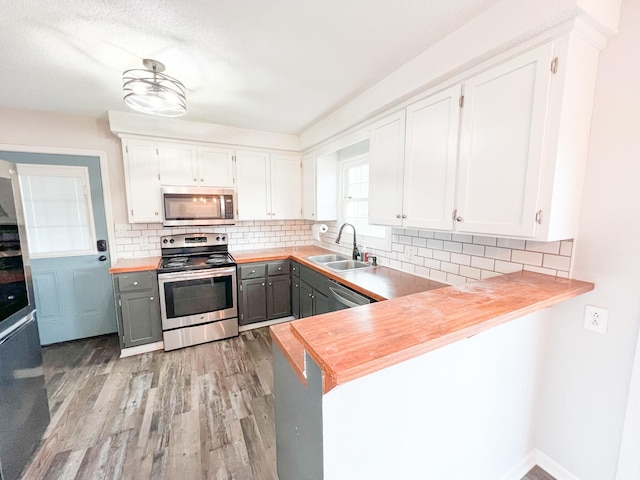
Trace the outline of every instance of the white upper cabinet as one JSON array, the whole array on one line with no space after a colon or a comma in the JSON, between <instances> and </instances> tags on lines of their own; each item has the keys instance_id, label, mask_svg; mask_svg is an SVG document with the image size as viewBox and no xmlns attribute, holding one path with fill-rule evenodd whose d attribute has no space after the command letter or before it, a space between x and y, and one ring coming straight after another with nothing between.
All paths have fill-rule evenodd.
<instances>
[{"instance_id":1,"label":"white upper cabinet","mask_svg":"<svg viewBox=\"0 0 640 480\"><path fill-rule=\"evenodd\" d=\"M234 151L230 149L211 147L205 147L199 146L197 150L198 166L198 170L199 174L195 177L199 179L201 186L222 187L234 187L233 160Z\"/></svg>"},{"instance_id":2,"label":"white upper cabinet","mask_svg":"<svg viewBox=\"0 0 640 480\"><path fill-rule=\"evenodd\" d=\"M156 144L150 141L127 138L123 138L123 151L126 193L129 223L162 223L159 168Z\"/></svg>"},{"instance_id":3,"label":"white upper cabinet","mask_svg":"<svg viewBox=\"0 0 640 480\"><path fill-rule=\"evenodd\" d=\"M180 143L158 142L161 180L162 185L184 186L233 187L234 183L233 174L233 150L229 149Z\"/></svg>"},{"instance_id":4,"label":"white upper cabinet","mask_svg":"<svg viewBox=\"0 0 640 480\"><path fill-rule=\"evenodd\" d=\"M453 224L452 215L455 199L457 149L460 113L459 102L461 87L457 85L444 91L431 96L406 108L406 136L402 214L404 226L431 229L451 229Z\"/></svg>"},{"instance_id":5,"label":"white upper cabinet","mask_svg":"<svg viewBox=\"0 0 640 480\"><path fill-rule=\"evenodd\" d=\"M405 111L403 110L386 117L372 124L370 128L369 188L369 223L373 224L398 226L402 224L403 176L405 136Z\"/></svg>"},{"instance_id":6,"label":"white upper cabinet","mask_svg":"<svg viewBox=\"0 0 640 480\"><path fill-rule=\"evenodd\" d=\"M458 105L460 85L433 95L374 123L371 128L370 222L385 225L447 230L475 234L552 241L576 237L600 49L577 33L569 33L562 37L532 49L469 78L462 83L464 99L462 109Z\"/></svg>"},{"instance_id":7,"label":"white upper cabinet","mask_svg":"<svg viewBox=\"0 0 640 480\"><path fill-rule=\"evenodd\" d=\"M319 221L332 221L337 219L337 203L338 167L337 155L333 154L317 157L313 154L304 157L302 161L303 214L304 219Z\"/></svg>"},{"instance_id":8,"label":"white upper cabinet","mask_svg":"<svg viewBox=\"0 0 640 480\"><path fill-rule=\"evenodd\" d=\"M369 222L373 224L438 229L451 229L453 222L451 215L454 208L459 114L460 85L458 85L410 105L403 111L384 118L371 126L370 159L370 191Z\"/></svg>"},{"instance_id":9,"label":"white upper cabinet","mask_svg":"<svg viewBox=\"0 0 640 480\"><path fill-rule=\"evenodd\" d=\"M464 101L460 139L457 210L457 231L481 234L530 237L535 235L541 169L543 163L546 117L552 74L553 44L546 44L467 80L464 84Z\"/></svg>"},{"instance_id":10,"label":"white upper cabinet","mask_svg":"<svg viewBox=\"0 0 640 480\"><path fill-rule=\"evenodd\" d=\"M238 216L238 220L248 220L297 219L301 218L302 202L301 167L300 156L264 153L252 151L236 151L236 165Z\"/></svg>"},{"instance_id":11,"label":"white upper cabinet","mask_svg":"<svg viewBox=\"0 0 640 480\"><path fill-rule=\"evenodd\" d=\"M302 203L301 160L300 156L294 155L271 154L271 213L272 219L299 219L302 215Z\"/></svg>"}]
</instances>

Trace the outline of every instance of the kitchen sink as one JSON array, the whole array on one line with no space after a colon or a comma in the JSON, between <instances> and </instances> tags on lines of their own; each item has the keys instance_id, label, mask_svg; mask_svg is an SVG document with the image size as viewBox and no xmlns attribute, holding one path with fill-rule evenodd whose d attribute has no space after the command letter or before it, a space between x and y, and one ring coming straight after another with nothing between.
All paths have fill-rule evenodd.
<instances>
[{"instance_id":1,"label":"kitchen sink","mask_svg":"<svg viewBox=\"0 0 640 480\"><path fill-rule=\"evenodd\" d=\"M343 260L339 261L335 261L322 264L324 266L335 271L342 271L358 269L371 267L370 263L367 263L355 260Z\"/></svg>"},{"instance_id":2,"label":"kitchen sink","mask_svg":"<svg viewBox=\"0 0 640 480\"><path fill-rule=\"evenodd\" d=\"M340 254L327 254L323 255L310 256L306 258L315 263L322 264L326 264L326 263L339 261L348 260L349 258L348 256Z\"/></svg>"}]
</instances>

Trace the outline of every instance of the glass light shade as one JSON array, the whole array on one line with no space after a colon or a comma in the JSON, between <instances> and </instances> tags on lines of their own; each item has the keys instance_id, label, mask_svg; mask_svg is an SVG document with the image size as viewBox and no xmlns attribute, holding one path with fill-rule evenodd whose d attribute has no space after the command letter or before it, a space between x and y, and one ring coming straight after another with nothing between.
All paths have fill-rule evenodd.
<instances>
[{"instance_id":1,"label":"glass light shade","mask_svg":"<svg viewBox=\"0 0 640 480\"><path fill-rule=\"evenodd\" d=\"M133 109L148 114L170 117L182 116L186 111L186 90L183 84L177 80L167 75L154 70L136 69L124 71L123 78L124 102Z\"/></svg>"}]
</instances>

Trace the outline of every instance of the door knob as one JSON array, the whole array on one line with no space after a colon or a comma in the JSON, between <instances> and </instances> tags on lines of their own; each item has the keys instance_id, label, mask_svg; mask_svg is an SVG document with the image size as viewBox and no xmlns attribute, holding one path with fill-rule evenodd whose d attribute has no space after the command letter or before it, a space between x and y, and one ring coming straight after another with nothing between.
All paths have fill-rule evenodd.
<instances>
[{"instance_id":1,"label":"door knob","mask_svg":"<svg viewBox=\"0 0 640 480\"><path fill-rule=\"evenodd\" d=\"M107 259L108 258L104 255L100 255L102 256L99 256L98 260L102 262L106 261Z\"/></svg>"}]
</instances>

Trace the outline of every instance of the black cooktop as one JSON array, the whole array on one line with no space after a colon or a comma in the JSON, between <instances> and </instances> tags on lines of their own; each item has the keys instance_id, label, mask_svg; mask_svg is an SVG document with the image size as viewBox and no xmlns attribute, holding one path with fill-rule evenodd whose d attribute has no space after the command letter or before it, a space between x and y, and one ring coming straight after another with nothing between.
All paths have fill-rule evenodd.
<instances>
[{"instance_id":1,"label":"black cooktop","mask_svg":"<svg viewBox=\"0 0 640 480\"><path fill-rule=\"evenodd\" d=\"M163 257L159 269L160 272L171 272L197 270L235 266L236 262L231 255L225 252L209 254L184 255L167 257Z\"/></svg>"}]
</instances>

